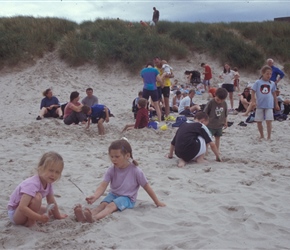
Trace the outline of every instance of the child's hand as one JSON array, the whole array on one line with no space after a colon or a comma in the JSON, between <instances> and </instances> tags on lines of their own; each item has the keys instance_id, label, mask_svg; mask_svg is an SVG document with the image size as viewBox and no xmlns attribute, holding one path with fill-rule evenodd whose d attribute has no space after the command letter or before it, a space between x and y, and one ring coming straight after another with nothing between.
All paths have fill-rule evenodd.
<instances>
[{"instance_id":1,"label":"child's hand","mask_svg":"<svg viewBox=\"0 0 290 250\"><path fill-rule=\"evenodd\" d=\"M165 207L167 205L165 203L158 201L156 204L157 207Z\"/></svg>"},{"instance_id":2,"label":"child's hand","mask_svg":"<svg viewBox=\"0 0 290 250\"><path fill-rule=\"evenodd\" d=\"M174 157L172 155L168 154L166 154L165 157L169 159L172 159Z\"/></svg>"},{"instance_id":3,"label":"child's hand","mask_svg":"<svg viewBox=\"0 0 290 250\"><path fill-rule=\"evenodd\" d=\"M96 197L93 195L88 197L87 196L86 200L88 204L92 204L96 201Z\"/></svg>"},{"instance_id":4,"label":"child's hand","mask_svg":"<svg viewBox=\"0 0 290 250\"><path fill-rule=\"evenodd\" d=\"M109 121L109 117L105 117L107 118L105 120L107 124Z\"/></svg>"},{"instance_id":5,"label":"child's hand","mask_svg":"<svg viewBox=\"0 0 290 250\"><path fill-rule=\"evenodd\" d=\"M43 223L47 223L49 219L49 217L45 214L41 215L40 214L40 218L39 221Z\"/></svg>"},{"instance_id":6,"label":"child's hand","mask_svg":"<svg viewBox=\"0 0 290 250\"><path fill-rule=\"evenodd\" d=\"M279 105L275 105L275 110L277 111L281 110L280 109Z\"/></svg>"}]
</instances>

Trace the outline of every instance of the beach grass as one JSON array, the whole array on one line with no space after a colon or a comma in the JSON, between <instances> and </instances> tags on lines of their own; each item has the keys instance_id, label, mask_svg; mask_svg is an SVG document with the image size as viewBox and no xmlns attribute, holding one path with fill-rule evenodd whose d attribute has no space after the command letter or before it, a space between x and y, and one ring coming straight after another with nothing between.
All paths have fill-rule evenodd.
<instances>
[{"instance_id":1,"label":"beach grass","mask_svg":"<svg viewBox=\"0 0 290 250\"><path fill-rule=\"evenodd\" d=\"M204 53L219 60L222 64L226 62L238 68L255 71L265 63L266 58L271 57L286 64L290 54L288 42L290 38L290 23L269 21L265 22L198 23L160 21L156 27L142 27L139 22L131 23L126 21L111 19L97 19L93 21L86 21L80 24L68 20L55 18L39 18L19 16L8 18L0 18L0 66L9 65L14 65L20 62L28 62L38 57L42 57L44 53L57 50L60 58L72 66L78 66L87 63L95 64L102 68L107 68L110 64L118 62L131 72L136 72L149 61L158 56L167 60L173 59L185 59L192 53Z\"/></svg>"}]
</instances>

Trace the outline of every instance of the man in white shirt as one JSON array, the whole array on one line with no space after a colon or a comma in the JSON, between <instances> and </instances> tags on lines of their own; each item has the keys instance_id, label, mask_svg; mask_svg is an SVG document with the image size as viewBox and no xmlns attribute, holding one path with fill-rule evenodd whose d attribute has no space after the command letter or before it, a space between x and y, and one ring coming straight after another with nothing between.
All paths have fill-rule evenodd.
<instances>
[{"instance_id":1,"label":"man in white shirt","mask_svg":"<svg viewBox=\"0 0 290 250\"><path fill-rule=\"evenodd\" d=\"M200 106L198 104L194 104L192 101L192 100L195 95L195 90L191 89L186 97L181 100L179 105L178 112L181 115L189 116L193 116L193 113L199 110L200 110Z\"/></svg>"}]
</instances>

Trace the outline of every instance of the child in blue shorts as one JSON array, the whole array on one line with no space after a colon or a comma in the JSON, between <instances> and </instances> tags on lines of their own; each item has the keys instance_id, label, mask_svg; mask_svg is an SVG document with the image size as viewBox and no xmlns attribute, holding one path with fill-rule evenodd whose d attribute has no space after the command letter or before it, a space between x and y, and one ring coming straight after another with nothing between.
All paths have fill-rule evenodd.
<instances>
[{"instance_id":1,"label":"child in blue shorts","mask_svg":"<svg viewBox=\"0 0 290 250\"><path fill-rule=\"evenodd\" d=\"M90 222L90 223L103 218L111 214L116 211L122 211L127 208L133 208L135 204L139 187L142 186L157 206L163 207L165 204L159 200L149 184L142 170L138 167L138 163L133 159L131 147L127 140L123 139L112 142L109 148L109 155L113 164L107 171L102 182L98 187L93 195L86 198L87 204L92 204L103 195L110 182L110 191L109 193L96 208L90 209L86 208L83 210L80 204L75 207L74 210L75 215L78 222Z\"/></svg>"}]
</instances>

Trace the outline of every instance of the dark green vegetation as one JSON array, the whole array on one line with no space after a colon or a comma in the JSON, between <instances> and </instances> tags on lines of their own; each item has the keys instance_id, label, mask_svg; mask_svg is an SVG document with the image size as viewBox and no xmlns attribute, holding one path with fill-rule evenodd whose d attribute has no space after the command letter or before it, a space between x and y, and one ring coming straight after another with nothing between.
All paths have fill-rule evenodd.
<instances>
[{"instance_id":1,"label":"dark green vegetation","mask_svg":"<svg viewBox=\"0 0 290 250\"><path fill-rule=\"evenodd\" d=\"M0 18L0 66L7 65L14 65L20 62L29 62L33 58L42 57L44 53L57 49L60 57L70 65L77 66L87 62L96 64L103 69L110 63L119 62L132 72L139 70L146 62L157 55L168 60L172 58L179 59L186 59L191 52L204 53L217 59L222 63L227 62L240 68L256 71L264 64L268 56L285 63L285 69L289 67L290 49L289 43L290 39L290 23L285 22L225 23L217 23L213 24L203 23L159 22L157 27L144 27L137 23L133 23L133 27L129 27L129 22L118 20L104 20L98 19L93 22L89 21L78 24L67 20L54 18L13 17L11 18Z\"/></svg>"}]
</instances>

